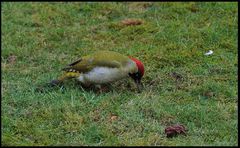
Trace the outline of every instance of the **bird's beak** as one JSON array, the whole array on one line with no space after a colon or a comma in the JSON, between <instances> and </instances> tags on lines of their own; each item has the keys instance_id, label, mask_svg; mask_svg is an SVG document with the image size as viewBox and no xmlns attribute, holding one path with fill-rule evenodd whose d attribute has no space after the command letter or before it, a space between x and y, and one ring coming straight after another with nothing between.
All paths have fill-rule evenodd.
<instances>
[{"instance_id":1,"label":"bird's beak","mask_svg":"<svg viewBox=\"0 0 240 148\"><path fill-rule=\"evenodd\" d=\"M142 84L140 79L138 80L135 81L135 82L137 86L137 89L139 93L141 92L143 88L143 84Z\"/></svg>"}]
</instances>

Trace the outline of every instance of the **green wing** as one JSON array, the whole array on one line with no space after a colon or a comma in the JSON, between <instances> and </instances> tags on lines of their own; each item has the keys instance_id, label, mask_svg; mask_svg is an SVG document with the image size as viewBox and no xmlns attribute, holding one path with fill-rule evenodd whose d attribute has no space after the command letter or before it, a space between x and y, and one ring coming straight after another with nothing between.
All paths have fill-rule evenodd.
<instances>
[{"instance_id":1,"label":"green wing","mask_svg":"<svg viewBox=\"0 0 240 148\"><path fill-rule=\"evenodd\" d=\"M85 73L93 69L94 67L99 66L115 68L119 68L126 64L127 63L129 58L128 57L115 52L109 51L99 51L91 55L82 57L82 58L68 65L68 66L62 69L66 71L73 70L74 70Z\"/></svg>"}]
</instances>

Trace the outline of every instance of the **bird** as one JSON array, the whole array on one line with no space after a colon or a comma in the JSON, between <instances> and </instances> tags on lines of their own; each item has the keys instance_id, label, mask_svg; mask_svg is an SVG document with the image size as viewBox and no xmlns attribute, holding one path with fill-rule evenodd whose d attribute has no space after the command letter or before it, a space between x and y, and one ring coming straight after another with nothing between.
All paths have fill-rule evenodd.
<instances>
[{"instance_id":1,"label":"bird","mask_svg":"<svg viewBox=\"0 0 240 148\"><path fill-rule=\"evenodd\" d=\"M62 84L65 80L69 79L74 78L80 82L83 86L88 87L91 85L97 85L108 84L125 78L129 77L133 79L137 87L138 92L141 92L143 85L141 81L142 78L144 74L144 66L142 62L136 58L129 56L124 55L117 52L105 50L99 50L101 51L97 51L92 54L80 57L79 59L64 67L62 70L64 73L56 79L53 80L49 83L52 85L57 85Z\"/></svg>"}]
</instances>

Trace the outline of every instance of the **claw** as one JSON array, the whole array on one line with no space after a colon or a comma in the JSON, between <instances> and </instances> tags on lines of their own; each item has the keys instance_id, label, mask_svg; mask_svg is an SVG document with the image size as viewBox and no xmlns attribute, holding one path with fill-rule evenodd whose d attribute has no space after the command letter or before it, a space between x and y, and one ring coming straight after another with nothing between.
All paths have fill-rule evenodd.
<instances>
[{"instance_id":1,"label":"claw","mask_svg":"<svg viewBox=\"0 0 240 148\"><path fill-rule=\"evenodd\" d=\"M56 79L54 80L53 80L49 83L48 84L48 85L53 86L60 86L58 85L62 84L62 82Z\"/></svg>"}]
</instances>

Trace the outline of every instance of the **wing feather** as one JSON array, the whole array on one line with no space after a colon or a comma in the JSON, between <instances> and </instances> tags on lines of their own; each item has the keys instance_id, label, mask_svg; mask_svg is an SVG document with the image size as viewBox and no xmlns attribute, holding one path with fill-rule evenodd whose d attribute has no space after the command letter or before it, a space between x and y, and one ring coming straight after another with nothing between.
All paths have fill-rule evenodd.
<instances>
[{"instance_id":1,"label":"wing feather","mask_svg":"<svg viewBox=\"0 0 240 148\"><path fill-rule=\"evenodd\" d=\"M119 68L125 64L128 59L128 57L127 57L115 52L105 51L100 51L88 56L85 56L74 62L70 64L61 70L67 71L71 70L75 70L79 72L83 72L84 73L90 71L95 67L99 66L100 67L104 67Z\"/></svg>"}]
</instances>

